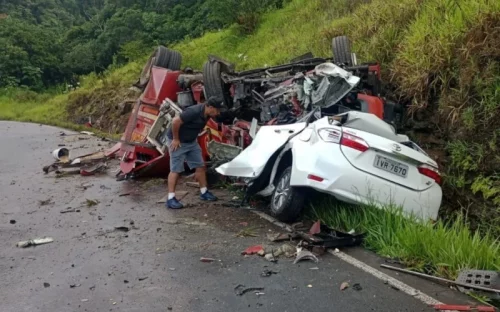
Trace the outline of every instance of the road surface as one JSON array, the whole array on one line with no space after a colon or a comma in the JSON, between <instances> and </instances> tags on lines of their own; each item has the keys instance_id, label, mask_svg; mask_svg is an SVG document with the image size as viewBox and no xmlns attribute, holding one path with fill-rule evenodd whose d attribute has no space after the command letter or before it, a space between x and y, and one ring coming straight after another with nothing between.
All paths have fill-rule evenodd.
<instances>
[{"instance_id":1,"label":"road surface","mask_svg":"<svg viewBox=\"0 0 500 312\"><path fill-rule=\"evenodd\" d=\"M56 179L53 174L44 175L40 169L54 161L50 152L62 143L70 148L73 156L107 146L105 142L83 136L59 136L61 129L33 124L0 122L0 216L0 312L122 311L281 311L433 311L423 303L386 284L381 280L330 255L321 256L319 263L303 262L294 265L291 259L280 259L276 265L256 256L243 257L240 252L250 245L266 243L266 233L280 230L248 211L203 204L196 199L197 189L187 189L190 193L186 200L191 206L181 211L170 211L155 202L165 194L165 185L157 182L117 182L112 174L116 167L111 167L107 175L91 177L72 176ZM445 288L404 277L410 283L424 288L439 299L451 298ZM27 248L16 248L16 242L44 236L53 237L54 243ZM239 297L233 289L240 284L250 287L263 287L261 296L251 292ZM235 237L246 225L250 227L256 227L257 237ZM378 259L359 249L352 251L376 265ZM340 291L342 282L361 285L361 291L350 288ZM262 277L261 272L268 269L278 272L269 277ZM200 262L201 256L217 259L212 263ZM130 227L129 232L113 231L118 226ZM98 201L97 205L88 207L87 200ZM70 206L75 212L59 213ZM232 196L216 190L223 197Z\"/></svg>"}]
</instances>

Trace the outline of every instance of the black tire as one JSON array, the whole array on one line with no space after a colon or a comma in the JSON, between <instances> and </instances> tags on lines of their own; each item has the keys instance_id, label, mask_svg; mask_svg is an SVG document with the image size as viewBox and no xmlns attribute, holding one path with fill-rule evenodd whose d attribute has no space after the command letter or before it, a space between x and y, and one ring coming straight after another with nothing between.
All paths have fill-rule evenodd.
<instances>
[{"instance_id":1,"label":"black tire","mask_svg":"<svg viewBox=\"0 0 500 312\"><path fill-rule=\"evenodd\" d=\"M221 64L216 61L207 61L203 67L203 79L205 94L207 101L210 97L214 96L224 101L224 103L228 108L232 108L232 99L230 95L228 86L225 85L221 78Z\"/></svg>"},{"instance_id":2,"label":"black tire","mask_svg":"<svg viewBox=\"0 0 500 312\"><path fill-rule=\"evenodd\" d=\"M351 45L350 41L347 36L339 36L332 39L332 45L333 59L334 63L339 64L344 64L348 66L352 66Z\"/></svg>"},{"instance_id":3,"label":"black tire","mask_svg":"<svg viewBox=\"0 0 500 312\"><path fill-rule=\"evenodd\" d=\"M172 70L180 70L182 59L181 54L177 51L171 50L163 46L158 46L156 50L152 54L143 68L141 72L139 80L136 86L140 88L144 88L148 83L150 78L151 68L155 66Z\"/></svg>"},{"instance_id":4,"label":"black tire","mask_svg":"<svg viewBox=\"0 0 500 312\"><path fill-rule=\"evenodd\" d=\"M298 218L304 206L305 200L305 193L303 189L290 186L290 180L292 168L290 166L284 170L277 181L276 186L271 199L270 208L272 216L283 222L293 222Z\"/></svg>"},{"instance_id":5,"label":"black tire","mask_svg":"<svg viewBox=\"0 0 500 312\"><path fill-rule=\"evenodd\" d=\"M168 64L166 68L176 71L180 70L182 61L182 56L180 53L180 52L173 50L169 50L170 55Z\"/></svg>"}]
</instances>

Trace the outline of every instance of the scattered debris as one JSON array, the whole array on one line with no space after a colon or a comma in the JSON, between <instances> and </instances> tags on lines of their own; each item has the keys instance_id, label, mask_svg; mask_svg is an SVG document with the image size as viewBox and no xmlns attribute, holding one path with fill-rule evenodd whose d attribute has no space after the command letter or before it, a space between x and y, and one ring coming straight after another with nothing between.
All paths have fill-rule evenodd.
<instances>
[{"instance_id":1,"label":"scattered debris","mask_svg":"<svg viewBox=\"0 0 500 312\"><path fill-rule=\"evenodd\" d=\"M105 186L107 185L100 185L100 189L106 190L110 190L112 188Z\"/></svg>"},{"instance_id":2,"label":"scattered debris","mask_svg":"<svg viewBox=\"0 0 500 312\"><path fill-rule=\"evenodd\" d=\"M121 197L132 195L131 194L130 192L129 192L127 193L123 193L118 196Z\"/></svg>"},{"instance_id":3,"label":"scattered debris","mask_svg":"<svg viewBox=\"0 0 500 312\"><path fill-rule=\"evenodd\" d=\"M10 220L10 224L16 224L16 220L12 219Z\"/></svg>"},{"instance_id":4,"label":"scattered debris","mask_svg":"<svg viewBox=\"0 0 500 312\"><path fill-rule=\"evenodd\" d=\"M236 234L235 237L258 237L258 236L255 231L256 231L256 228L254 227L250 227L243 229Z\"/></svg>"},{"instance_id":5,"label":"scattered debris","mask_svg":"<svg viewBox=\"0 0 500 312\"><path fill-rule=\"evenodd\" d=\"M319 234L321 231L321 223L318 219L318 221L314 223L309 232L310 236L311 235Z\"/></svg>"},{"instance_id":6,"label":"scattered debris","mask_svg":"<svg viewBox=\"0 0 500 312\"><path fill-rule=\"evenodd\" d=\"M18 242L16 245L17 247L24 248L31 246L33 246L50 243L54 241L53 238L47 237L45 238L37 238L30 240Z\"/></svg>"},{"instance_id":7,"label":"scattered debris","mask_svg":"<svg viewBox=\"0 0 500 312\"><path fill-rule=\"evenodd\" d=\"M124 283L127 284L130 282L128 280L124 280Z\"/></svg>"},{"instance_id":8,"label":"scattered debris","mask_svg":"<svg viewBox=\"0 0 500 312\"><path fill-rule=\"evenodd\" d=\"M240 222L239 224L245 227L249 226L248 225L248 222Z\"/></svg>"},{"instance_id":9,"label":"scattered debris","mask_svg":"<svg viewBox=\"0 0 500 312\"><path fill-rule=\"evenodd\" d=\"M89 286L89 290L93 291L94 289L95 291L96 286L94 285L90 287Z\"/></svg>"},{"instance_id":10,"label":"scattered debris","mask_svg":"<svg viewBox=\"0 0 500 312\"><path fill-rule=\"evenodd\" d=\"M173 268L169 268L170 271L175 271L177 269Z\"/></svg>"},{"instance_id":11,"label":"scattered debris","mask_svg":"<svg viewBox=\"0 0 500 312\"><path fill-rule=\"evenodd\" d=\"M216 259L203 257L201 258L200 259L201 262L210 263L216 261L214 260Z\"/></svg>"},{"instance_id":12,"label":"scattered debris","mask_svg":"<svg viewBox=\"0 0 500 312\"><path fill-rule=\"evenodd\" d=\"M279 272L274 271L266 269L267 270L264 270L261 274L262 277L268 277L272 275L273 274L278 274Z\"/></svg>"},{"instance_id":13,"label":"scattered debris","mask_svg":"<svg viewBox=\"0 0 500 312\"><path fill-rule=\"evenodd\" d=\"M96 135L92 132L86 131L82 131L79 133L91 136L92 136Z\"/></svg>"},{"instance_id":14,"label":"scattered debris","mask_svg":"<svg viewBox=\"0 0 500 312\"><path fill-rule=\"evenodd\" d=\"M319 268L317 267L313 267L308 269L312 270L319 270Z\"/></svg>"},{"instance_id":15,"label":"scattered debris","mask_svg":"<svg viewBox=\"0 0 500 312\"><path fill-rule=\"evenodd\" d=\"M113 228L118 231L128 232L130 229L129 227L123 226L120 226Z\"/></svg>"},{"instance_id":16,"label":"scattered debris","mask_svg":"<svg viewBox=\"0 0 500 312\"><path fill-rule=\"evenodd\" d=\"M69 207L65 209L60 211L60 213L67 213L76 212L80 212L80 210L75 210L77 209Z\"/></svg>"},{"instance_id":17,"label":"scattered debris","mask_svg":"<svg viewBox=\"0 0 500 312\"><path fill-rule=\"evenodd\" d=\"M44 281L43 286L46 288L50 287L50 284L46 282L45 283Z\"/></svg>"},{"instance_id":18,"label":"scattered debris","mask_svg":"<svg viewBox=\"0 0 500 312\"><path fill-rule=\"evenodd\" d=\"M70 288L76 288L81 286L81 284L72 284L71 283Z\"/></svg>"},{"instance_id":19,"label":"scattered debris","mask_svg":"<svg viewBox=\"0 0 500 312\"><path fill-rule=\"evenodd\" d=\"M100 202L97 200L92 200L86 199L86 203L87 207L90 207L98 205Z\"/></svg>"},{"instance_id":20,"label":"scattered debris","mask_svg":"<svg viewBox=\"0 0 500 312\"><path fill-rule=\"evenodd\" d=\"M185 183L187 186L199 188L200 187L198 182L187 182Z\"/></svg>"},{"instance_id":21,"label":"scattered debris","mask_svg":"<svg viewBox=\"0 0 500 312\"><path fill-rule=\"evenodd\" d=\"M317 263L319 262L318 258L312 253L309 251L301 248L297 248L297 254L296 258L293 263L295 264L301 261L305 260L309 260L314 261Z\"/></svg>"},{"instance_id":22,"label":"scattered debris","mask_svg":"<svg viewBox=\"0 0 500 312\"><path fill-rule=\"evenodd\" d=\"M349 287L349 283L347 282L343 282L340 287L341 292L342 291L348 288Z\"/></svg>"},{"instance_id":23,"label":"scattered debris","mask_svg":"<svg viewBox=\"0 0 500 312\"><path fill-rule=\"evenodd\" d=\"M244 255L251 255L261 253L265 251L261 245L255 245L257 246L253 246L249 247L242 252L241 254Z\"/></svg>"},{"instance_id":24,"label":"scattered debris","mask_svg":"<svg viewBox=\"0 0 500 312\"><path fill-rule=\"evenodd\" d=\"M265 287L254 287L244 288L247 286L240 284L233 289L235 289L235 293L239 296L241 296L248 292L254 291L255 292L259 292L265 289L263 288Z\"/></svg>"},{"instance_id":25,"label":"scattered debris","mask_svg":"<svg viewBox=\"0 0 500 312\"><path fill-rule=\"evenodd\" d=\"M361 291L362 290L362 286L358 283L357 283L353 285L352 288L357 291Z\"/></svg>"},{"instance_id":26,"label":"scattered debris","mask_svg":"<svg viewBox=\"0 0 500 312\"><path fill-rule=\"evenodd\" d=\"M138 280L141 281L148 279L148 277L146 276L144 277L139 277Z\"/></svg>"},{"instance_id":27,"label":"scattered debris","mask_svg":"<svg viewBox=\"0 0 500 312\"><path fill-rule=\"evenodd\" d=\"M69 161L69 151L68 149L63 147L64 148L59 148L53 151L52 154L55 159L63 163L68 163Z\"/></svg>"},{"instance_id":28,"label":"scattered debris","mask_svg":"<svg viewBox=\"0 0 500 312\"><path fill-rule=\"evenodd\" d=\"M265 295L265 293L261 292L255 292L256 295L259 296Z\"/></svg>"},{"instance_id":29,"label":"scattered debris","mask_svg":"<svg viewBox=\"0 0 500 312\"><path fill-rule=\"evenodd\" d=\"M270 234L271 233L267 234L267 238L272 242L289 241L295 239L299 237L299 235L295 233L276 233Z\"/></svg>"},{"instance_id":30,"label":"scattered debris","mask_svg":"<svg viewBox=\"0 0 500 312\"><path fill-rule=\"evenodd\" d=\"M183 199L190 192L184 191L176 191L176 197L179 201ZM168 198L168 194L167 194L159 200L158 199L157 203L166 203L166 202Z\"/></svg>"},{"instance_id":31,"label":"scattered debris","mask_svg":"<svg viewBox=\"0 0 500 312\"><path fill-rule=\"evenodd\" d=\"M314 287L310 284L306 286L309 288L310 288Z\"/></svg>"},{"instance_id":32,"label":"scattered debris","mask_svg":"<svg viewBox=\"0 0 500 312\"><path fill-rule=\"evenodd\" d=\"M50 197L49 199L43 200L39 200L39 204L40 206L44 206L48 205L52 203L52 199Z\"/></svg>"},{"instance_id":33,"label":"scattered debris","mask_svg":"<svg viewBox=\"0 0 500 312\"><path fill-rule=\"evenodd\" d=\"M90 299L81 299L81 302L86 302Z\"/></svg>"},{"instance_id":34,"label":"scattered debris","mask_svg":"<svg viewBox=\"0 0 500 312\"><path fill-rule=\"evenodd\" d=\"M440 311L467 311L488 312L494 312L497 310L493 307L489 306L473 306L459 305L455 305L440 304L432 306L434 309Z\"/></svg>"},{"instance_id":35,"label":"scattered debris","mask_svg":"<svg viewBox=\"0 0 500 312\"><path fill-rule=\"evenodd\" d=\"M100 163L90 166L85 166L80 169L80 174L83 176L92 176L98 173L100 173L104 172L107 168L107 164L105 163Z\"/></svg>"},{"instance_id":36,"label":"scattered debris","mask_svg":"<svg viewBox=\"0 0 500 312\"><path fill-rule=\"evenodd\" d=\"M459 286L466 288L478 290L500 294L500 289L496 289L492 288L469 284L460 282L461 281L454 281L422 273L416 272L387 265L383 264L382 263L381 267L388 269L397 271L417 276L430 279L436 281L442 282Z\"/></svg>"},{"instance_id":37,"label":"scattered debris","mask_svg":"<svg viewBox=\"0 0 500 312\"><path fill-rule=\"evenodd\" d=\"M277 262L277 260L272 253L267 254L265 255L265 259L270 262Z\"/></svg>"}]
</instances>

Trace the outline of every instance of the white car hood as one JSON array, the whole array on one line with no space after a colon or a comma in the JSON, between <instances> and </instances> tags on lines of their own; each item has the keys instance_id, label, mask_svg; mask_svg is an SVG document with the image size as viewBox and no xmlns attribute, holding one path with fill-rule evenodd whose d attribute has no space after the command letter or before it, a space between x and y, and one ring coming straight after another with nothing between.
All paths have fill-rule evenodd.
<instances>
[{"instance_id":1,"label":"white car hood","mask_svg":"<svg viewBox=\"0 0 500 312\"><path fill-rule=\"evenodd\" d=\"M265 126L261 127L252 143L235 158L231 161L216 168L216 171L222 175L229 176L251 178L256 178L261 174L272 155L285 144L286 144L290 137L300 132L306 127L306 122L287 125L271 126Z\"/></svg>"}]
</instances>

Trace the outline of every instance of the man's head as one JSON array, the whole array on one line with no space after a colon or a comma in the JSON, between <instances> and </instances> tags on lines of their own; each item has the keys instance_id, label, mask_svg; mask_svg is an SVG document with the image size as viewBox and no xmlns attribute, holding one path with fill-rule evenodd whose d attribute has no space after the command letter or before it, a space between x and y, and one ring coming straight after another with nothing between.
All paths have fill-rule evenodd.
<instances>
[{"instance_id":1,"label":"man's head","mask_svg":"<svg viewBox=\"0 0 500 312\"><path fill-rule=\"evenodd\" d=\"M218 116L223 105L222 103L222 99L220 99L216 97L210 97L207 102L205 106L205 114L212 118L214 118Z\"/></svg>"}]
</instances>

